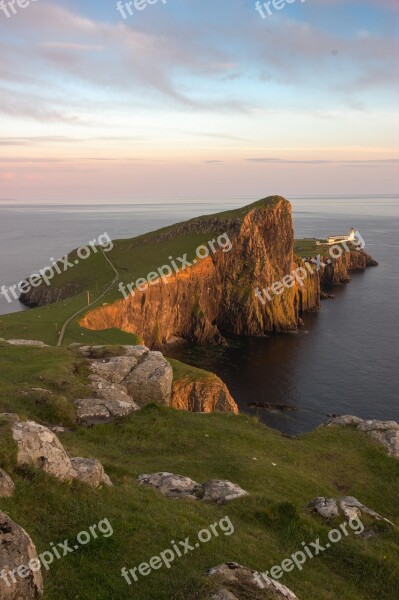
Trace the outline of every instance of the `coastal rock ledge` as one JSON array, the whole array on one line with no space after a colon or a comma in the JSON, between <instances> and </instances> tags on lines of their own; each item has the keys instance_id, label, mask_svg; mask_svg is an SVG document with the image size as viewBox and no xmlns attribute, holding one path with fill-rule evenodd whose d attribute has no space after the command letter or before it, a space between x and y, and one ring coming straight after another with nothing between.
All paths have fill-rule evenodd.
<instances>
[{"instance_id":1,"label":"coastal rock ledge","mask_svg":"<svg viewBox=\"0 0 399 600\"><path fill-rule=\"evenodd\" d=\"M327 422L326 426L348 426L353 427L360 431L367 433L387 451L388 455L399 459L399 424L395 421L364 420L358 417L351 415L346 415L342 416L334 417Z\"/></svg>"}]
</instances>

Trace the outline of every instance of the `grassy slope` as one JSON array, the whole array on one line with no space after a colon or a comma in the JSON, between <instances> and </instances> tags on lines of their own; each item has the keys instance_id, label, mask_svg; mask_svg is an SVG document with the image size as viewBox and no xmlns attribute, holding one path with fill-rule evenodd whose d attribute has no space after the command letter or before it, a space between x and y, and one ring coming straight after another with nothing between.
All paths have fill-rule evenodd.
<instances>
[{"instance_id":1,"label":"grassy slope","mask_svg":"<svg viewBox=\"0 0 399 600\"><path fill-rule=\"evenodd\" d=\"M46 550L50 543L75 538L78 532L107 517L115 530L112 537L95 541L55 563L45 578L46 600L121 600L135 597L141 600L185 600L202 596L189 590L202 588L205 569L227 560L235 560L258 570L266 570L301 548L301 541L325 540L329 528L318 519L303 513L303 505L316 495L353 495L394 521L399 522L398 489L399 462L389 458L364 435L347 430L323 429L296 439L289 439L245 416L213 414L201 415L150 406L121 423L77 430L59 436L71 455L95 457L102 461L115 486L111 489L91 490L80 484L62 484L41 473L19 469L12 474L17 486L15 499L0 499L0 507L29 531L40 552ZM392 600L398 583L398 555L394 533L387 531L375 539L364 541L352 535L318 557L309 560L302 572L296 571L286 575L283 581L293 589L301 600ZM138 474L161 470L184 474L200 482L215 478L225 478L237 482L252 495L222 507L189 501L174 501L136 484ZM165 567L142 579L131 590L120 576L121 566L134 567L171 546L169 540L196 539L197 532L225 515L229 516L235 527L235 535L213 539L174 564L169 572ZM10 452L8 437L0 437L0 460Z\"/></svg>"},{"instance_id":2,"label":"grassy slope","mask_svg":"<svg viewBox=\"0 0 399 600\"><path fill-rule=\"evenodd\" d=\"M52 287L61 288L72 282L76 283L83 291L75 296L53 304L32 310L0 316L0 336L9 339L16 337L42 340L51 345L55 345L61 325L69 317L87 304L87 291L90 291L92 300L97 298L113 279L115 275L101 253L92 253L89 257L60 275L55 276L51 283ZM179 233L180 223L131 239L115 240L113 249L106 254L119 271L121 280L125 283L130 283L166 264L170 264L169 257L177 258L187 253L190 261L194 257L196 248L212 239L215 233L211 230L205 233ZM75 341L86 343L134 343L134 337L112 330L105 332L86 331L75 322L68 327L64 340L65 345ZM242 218L255 207L270 208L278 201L278 197L271 197L256 202L248 206L232 211L223 212L212 216L227 219ZM111 302L123 297L116 287L100 302ZM176 237L159 242L155 241L160 234L176 230ZM201 221L201 216L188 222ZM71 262L75 261L75 254L71 253Z\"/></svg>"},{"instance_id":3,"label":"grassy slope","mask_svg":"<svg viewBox=\"0 0 399 600\"><path fill-rule=\"evenodd\" d=\"M399 465L364 435L349 430L323 429L296 439L289 439L248 417L223 414L199 415L165 408L149 407L119 423L84 429L75 426L71 398L84 395L85 367L78 367L74 350L65 348L44 349L12 347L0 343L0 369L2 376L0 411L15 411L25 417L48 423L69 425L72 430L59 436L71 455L99 458L116 486L112 489L92 490L81 484L66 485L35 471L15 468L15 448L9 433L9 425L0 422L0 465L9 471L17 485L15 498L0 500L0 507L30 532L40 552L46 550L50 543L72 538L101 519L109 518L115 533L110 539L101 538L54 564L45 578L46 600L72 599L121 600L137 596L142 600L185 600L199 598L204 581L202 577L207 568L226 560L235 560L257 569L266 570L301 548L301 542L326 537L328 528L317 519L303 513L303 505L316 495L353 495L395 522L399 522L398 489ZM389 531L367 542L352 536L306 564L304 571L285 575L284 582L295 590L301 600L389 600L395 597L395 588L398 584L398 555L394 534ZM172 501L151 490L140 488L135 481L140 473L167 470L189 476L200 482L215 478L226 478L238 483L250 492L251 496L221 508L188 501ZM213 540L174 564L171 571L163 569L142 580L131 590L120 576L121 566L134 567L169 547L171 539L195 538L197 532L225 515L229 516L236 528L234 535ZM205 372L171 360L176 380L210 376ZM54 391L52 396L29 392L29 387L42 387Z\"/></svg>"}]
</instances>

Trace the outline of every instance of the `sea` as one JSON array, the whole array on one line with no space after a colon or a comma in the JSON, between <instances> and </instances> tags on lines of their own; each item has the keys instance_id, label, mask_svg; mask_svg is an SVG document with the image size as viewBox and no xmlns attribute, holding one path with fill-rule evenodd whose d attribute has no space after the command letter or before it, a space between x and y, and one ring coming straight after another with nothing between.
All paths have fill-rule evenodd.
<instances>
[{"instance_id":1,"label":"sea","mask_svg":"<svg viewBox=\"0 0 399 600\"><path fill-rule=\"evenodd\" d=\"M288 197L292 203L295 237L323 237L347 233L352 226L359 231L366 244L365 249L380 265L351 275L352 283L334 288L335 299L323 301L319 313L304 314L304 325L297 334L271 335L265 338L232 339L226 348L175 347L169 354L193 365L213 371L226 383L242 412L255 415L266 424L289 435L310 431L334 414L352 414L368 419L399 420L399 305L398 301L399 249L399 197L383 195L378 197ZM0 201L0 287L15 284L73 249L105 233L114 239L128 238L197 216L240 207L255 199L241 198L218 198L202 202L189 199L157 199L139 202L52 204L13 204ZM16 301L10 304L0 295L0 315L21 310L28 310ZM251 408L252 403L290 406L293 410Z\"/></svg>"}]
</instances>

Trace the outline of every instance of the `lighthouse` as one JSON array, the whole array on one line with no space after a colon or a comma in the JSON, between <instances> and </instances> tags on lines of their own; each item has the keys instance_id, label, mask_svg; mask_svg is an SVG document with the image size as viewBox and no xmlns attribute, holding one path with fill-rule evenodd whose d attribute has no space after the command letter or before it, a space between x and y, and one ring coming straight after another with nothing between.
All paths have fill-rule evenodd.
<instances>
[{"instance_id":1,"label":"lighthouse","mask_svg":"<svg viewBox=\"0 0 399 600\"><path fill-rule=\"evenodd\" d=\"M349 233L348 240L350 241L354 241L355 239L355 231L353 227L352 227Z\"/></svg>"}]
</instances>

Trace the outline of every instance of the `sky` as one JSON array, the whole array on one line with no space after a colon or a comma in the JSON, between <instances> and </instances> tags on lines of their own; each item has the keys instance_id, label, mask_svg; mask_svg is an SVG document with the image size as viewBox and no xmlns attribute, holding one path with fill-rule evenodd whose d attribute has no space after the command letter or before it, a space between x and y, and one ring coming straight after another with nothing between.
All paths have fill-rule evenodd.
<instances>
[{"instance_id":1,"label":"sky","mask_svg":"<svg viewBox=\"0 0 399 600\"><path fill-rule=\"evenodd\" d=\"M142 201L148 199L203 199L279 195L373 195L398 193L398 76L399 0L290 0L278 10L270 5L271 15L257 11L254 0L151 0L136 0L141 11L131 2L131 13L117 0L19 0L24 7L9 8L9 0L0 0L0 201L29 202Z\"/></svg>"}]
</instances>

